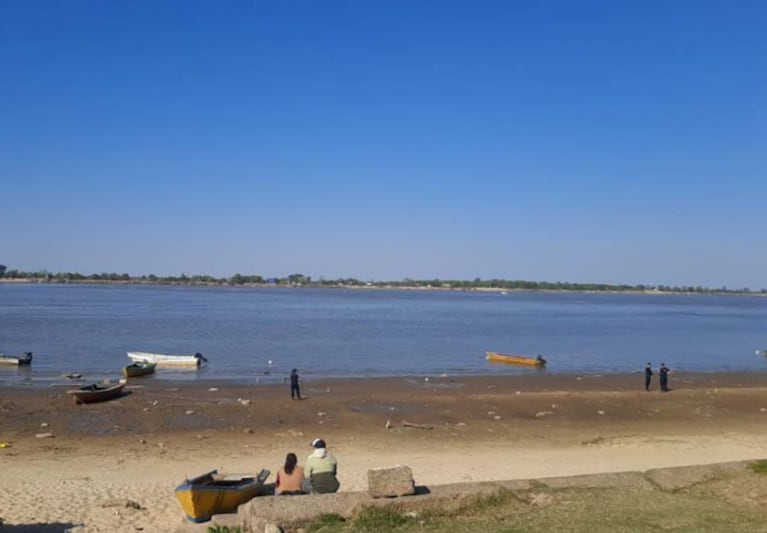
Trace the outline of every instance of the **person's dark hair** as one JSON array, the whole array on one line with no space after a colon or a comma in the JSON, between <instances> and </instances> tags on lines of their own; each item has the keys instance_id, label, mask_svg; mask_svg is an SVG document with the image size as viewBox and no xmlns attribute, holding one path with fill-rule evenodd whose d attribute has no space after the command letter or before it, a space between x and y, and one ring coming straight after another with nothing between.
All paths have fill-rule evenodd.
<instances>
[{"instance_id":1,"label":"person's dark hair","mask_svg":"<svg viewBox=\"0 0 767 533\"><path fill-rule=\"evenodd\" d=\"M287 454L284 467L285 473L289 475L293 472L297 464L297 456L292 452Z\"/></svg>"}]
</instances>

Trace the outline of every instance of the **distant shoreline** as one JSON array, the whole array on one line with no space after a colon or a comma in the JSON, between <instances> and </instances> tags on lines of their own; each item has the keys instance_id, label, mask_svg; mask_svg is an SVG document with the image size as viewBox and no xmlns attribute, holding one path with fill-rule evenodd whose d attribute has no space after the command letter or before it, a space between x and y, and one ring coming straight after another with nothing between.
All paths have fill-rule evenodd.
<instances>
[{"instance_id":1,"label":"distant shoreline","mask_svg":"<svg viewBox=\"0 0 767 533\"><path fill-rule=\"evenodd\" d=\"M387 282L356 284L298 283L289 284L281 283L235 283L212 281L159 281L134 279L128 280L95 280L91 279L73 280L18 278L0 278L0 284L83 285L158 286L217 287L300 289L304 288L329 289L378 290L432 291L447 292L481 292L504 293L564 293L587 294L620 294L649 295L756 296L762 297L767 296L767 292L726 290L696 290L692 291L649 289L588 289L566 288L559 289L487 287L467 287L391 284Z\"/></svg>"}]
</instances>

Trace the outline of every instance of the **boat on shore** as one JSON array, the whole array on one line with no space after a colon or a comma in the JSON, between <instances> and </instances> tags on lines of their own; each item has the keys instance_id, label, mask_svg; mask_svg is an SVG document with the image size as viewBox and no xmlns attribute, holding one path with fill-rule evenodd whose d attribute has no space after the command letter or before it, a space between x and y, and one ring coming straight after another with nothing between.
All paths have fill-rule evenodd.
<instances>
[{"instance_id":1,"label":"boat on shore","mask_svg":"<svg viewBox=\"0 0 767 533\"><path fill-rule=\"evenodd\" d=\"M30 365L32 361L32 352L26 352L22 355L0 354L0 364L9 365Z\"/></svg>"},{"instance_id":2,"label":"boat on shore","mask_svg":"<svg viewBox=\"0 0 767 533\"><path fill-rule=\"evenodd\" d=\"M154 363L146 361L138 361L126 366L122 370L123 374L126 378L137 377L147 375L154 373L157 363Z\"/></svg>"},{"instance_id":3,"label":"boat on shore","mask_svg":"<svg viewBox=\"0 0 767 533\"><path fill-rule=\"evenodd\" d=\"M175 493L189 521L197 523L209 521L214 514L232 513L237 511L238 506L250 500L258 494L269 475L270 471L262 469L257 475L249 474L219 474L216 469L192 479L187 480L175 489Z\"/></svg>"},{"instance_id":4,"label":"boat on shore","mask_svg":"<svg viewBox=\"0 0 767 533\"><path fill-rule=\"evenodd\" d=\"M155 363L161 366L199 366L204 362L208 361L200 352L190 355L176 355L142 352L127 352L128 357L135 362L144 362Z\"/></svg>"},{"instance_id":5,"label":"boat on shore","mask_svg":"<svg viewBox=\"0 0 767 533\"><path fill-rule=\"evenodd\" d=\"M115 384L91 384L80 388L66 391L68 394L72 395L76 404L84 404L105 401L116 398L122 395L123 389L127 381L122 379Z\"/></svg>"},{"instance_id":6,"label":"boat on shore","mask_svg":"<svg viewBox=\"0 0 767 533\"><path fill-rule=\"evenodd\" d=\"M539 355L535 357L530 357L518 355L500 353L488 351L486 354L487 361L527 366L542 367L546 366L546 360Z\"/></svg>"}]
</instances>

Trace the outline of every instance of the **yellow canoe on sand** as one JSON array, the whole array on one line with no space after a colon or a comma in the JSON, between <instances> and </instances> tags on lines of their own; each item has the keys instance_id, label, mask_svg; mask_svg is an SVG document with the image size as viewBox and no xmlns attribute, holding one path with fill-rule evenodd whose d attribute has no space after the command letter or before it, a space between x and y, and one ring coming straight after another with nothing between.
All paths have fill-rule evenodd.
<instances>
[{"instance_id":1,"label":"yellow canoe on sand","mask_svg":"<svg viewBox=\"0 0 767 533\"><path fill-rule=\"evenodd\" d=\"M493 362L539 367L544 367L547 361L539 356L535 357L529 357L488 351L486 357L487 360Z\"/></svg>"},{"instance_id":2,"label":"yellow canoe on sand","mask_svg":"<svg viewBox=\"0 0 767 533\"><path fill-rule=\"evenodd\" d=\"M175 489L175 493L189 521L197 523L209 521L213 515L236 512L239 505L248 501L258 495L270 472L262 469L258 475L242 474L219 474L216 469L192 479L187 480Z\"/></svg>"}]
</instances>

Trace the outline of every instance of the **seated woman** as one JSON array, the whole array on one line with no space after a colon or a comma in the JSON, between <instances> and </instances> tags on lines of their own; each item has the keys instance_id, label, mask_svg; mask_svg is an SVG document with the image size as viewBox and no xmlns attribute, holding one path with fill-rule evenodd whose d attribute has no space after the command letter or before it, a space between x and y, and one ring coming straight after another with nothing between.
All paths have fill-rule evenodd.
<instances>
[{"instance_id":1,"label":"seated woman","mask_svg":"<svg viewBox=\"0 0 767 533\"><path fill-rule=\"evenodd\" d=\"M287 454L284 466L277 473L275 493L279 495L286 495L307 494L302 488L302 482L304 478L304 469L297 465L297 456L292 452Z\"/></svg>"}]
</instances>

